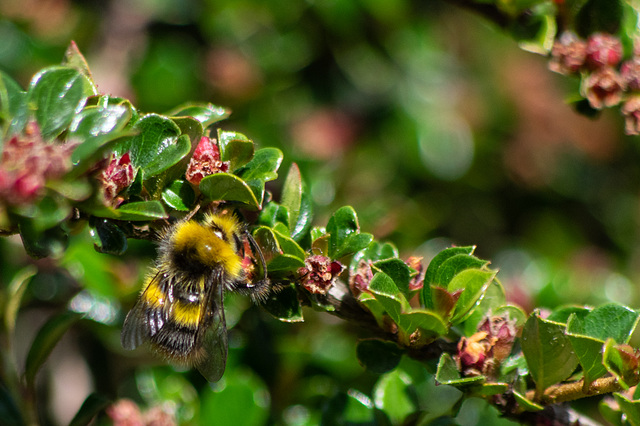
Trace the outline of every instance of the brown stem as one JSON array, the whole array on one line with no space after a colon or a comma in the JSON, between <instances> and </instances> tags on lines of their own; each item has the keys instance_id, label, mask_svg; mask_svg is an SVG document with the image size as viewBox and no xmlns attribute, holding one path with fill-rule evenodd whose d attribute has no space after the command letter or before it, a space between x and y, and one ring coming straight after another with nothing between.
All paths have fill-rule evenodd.
<instances>
[{"instance_id":1,"label":"brown stem","mask_svg":"<svg viewBox=\"0 0 640 426\"><path fill-rule=\"evenodd\" d=\"M569 383L554 385L546 389L540 398L536 398L535 391L531 391L527 392L527 398L545 404L554 404L562 402L570 401L590 396L610 393L622 390L623 388L618 382L616 377L611 376L598 379L592 382L585 393L584 380Z\"/></svg>"}]
</instances>

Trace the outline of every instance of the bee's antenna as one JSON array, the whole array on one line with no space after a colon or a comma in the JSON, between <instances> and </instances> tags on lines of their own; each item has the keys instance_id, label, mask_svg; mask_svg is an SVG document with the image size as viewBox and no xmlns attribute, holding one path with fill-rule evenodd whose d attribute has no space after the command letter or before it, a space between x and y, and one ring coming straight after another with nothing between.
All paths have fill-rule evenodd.
<instances>
[{"instance_id":1,"label":"bee's antenna","mask_svg":"<svg viewBox=\"0 0 640 426\"><path fill-rule=\"evenodd\" d=\"M266 281L267 279L267 271L266 262L263 253L261 249L249 231L246 232L247 238L254 252L258 254L258 255L263 272L263 275L262 279Z\"/></svg>"}]
</instances>

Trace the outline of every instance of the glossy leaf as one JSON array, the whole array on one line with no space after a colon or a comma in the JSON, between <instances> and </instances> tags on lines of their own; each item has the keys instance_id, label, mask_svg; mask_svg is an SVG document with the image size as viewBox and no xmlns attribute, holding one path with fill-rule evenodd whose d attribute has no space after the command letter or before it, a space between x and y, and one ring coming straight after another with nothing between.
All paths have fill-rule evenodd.
<instances>
[{"instance_id":1,"label":"glossy leaf","mask_svg":"<svg viewBox=\"0 0 640 426\"><path fill-rule=\"evenodd\" d=\"M238 132L224 131L220 129L218 131L218 142L222 161L230 161L230 170L235 171L246 164L254 157L255 147L254 143L244 135Z\"/></svg>"},{"instance_id":2,"label":"glossy leaf","mask_svg":"<svg viewBox=\"0 0 640 426\"><path fill-rule=\"evenodd\" d=\"M637 385L640 379L639 364L638 357L634 350L631 346L625 344L621 345L616 344L613 339L607 339L604 345L603 360L603 364L610 373L618 379L618 383L625 389Z\"/></svg>"},{"instance_id":3,"label":"glossy leaf","mask_svg":"<svg viewBox=\"0 0 640 426\"><path fill-rule=\"evenodd\" d=\"M254 193L247 183L240 178L234 175L226 173L217 173L205 177L201 180L199 187L201 191L208 199L213 200L237 201L244 204L249 208L256 210L260 208L260 204Z\"/></svg>"},{"instance_id":4,"label":"glossy leaf","mask_svg":"<svg viewBox=\"0 0 640 426\"><path fill-rule=\"evenodd\" d=\"M640 401L632 401L628 399L625 395L618 393L614 393L613 396L615 400L626 417L626 421L631 425L636 426L640 425Z\"/></svg>"},{"instance_id":5,"label":"glossy leaf","mask_svg":"<svg viewBox=\"0 0 640 426\"><path fill-rule=\"evenodd\" d=\"M176 210L185 212L191 210L195 202L195 193L191 185L187 182L183 180L175 180L167 187L166 187L162 193L162 199L166 204Z\"/></svg>"},{"instance_id":6,"label":"glossy leaf","mask_svg":"<svg viewBox=\"0 0 640 426\"><path fill-rule=\"evenodd\" d=\"M79 50L75 41L71 41L65 52L64 58L62 62L62 65L72 68L74 68L84 75L89 81L92 81L92 78L89 66L85 58Z\"/></svg>"},{"instance_id":7,"label":"glossy leaf","mask_svg":"<svg viewBox=\"0 0 640 426\"><path fill-rule=\"evenodd\" d=\"M185 157L190 150L191 146L189 138L185 135L181 136L181 130L171 119L155 114L148 114L137 121L132 128L137 134L119 146L117 153L121 155L129 150L134 167L140 167L144 172L145 178L150 178L166 170Z\"/></svg>"},{"instance_id":8,"label":"glossy leaf","mask_svg":"<svg viewBox=\"0 0 640 426\"><path fill-rule=\"evenodd\" d=\"M476 269L466 269L456 275L449 283L448 289L451 293L457 290L463 290L455 305L452 317L451 322L455 324L463 321L472 313L474 308L484 295L497 273L497 271Z\"/></svg>"},{"instance_id":9,"label":"glossy leaf","mask_svg":"<svg viewBox=\"0 0 640 426\"><path fill-rule=\"evenodd\" d=\"M538 311L534 311L525 324L522 334L521 346L528 365L530 374L536 385L536 392L540 395L549 386L567 379L573 372L578 364L578 360L574 352L569 339L564 332L565 327L563 324L543 319Z\"/></svg>"},{"instance_id":10,"label":"glossy leaf","mask_svg":"<svg viewBox=\"0 0 640 426\"><path fill-rule=\"evenodd\" d=\"M0 123L4 122L4 136L10 136L21 132L26 123L28 114L27 103L27 93L22 89L18 83L0 69ZM5 138L0 138L0 149L2 146L2 140Z\"/></svg>"},{"instance_id":11,"label":"glossy leaf","mask_svg":"<svg viewBox=\"0 0 640 426\"><path fill-rule=\"evenodd\" d=\"M305 251L291 238L276 230L274 233L278 242L279 246L283 253L293 256L303 261L306 257Z\"/></svg>"},{"instance_id":12,"label":"glossy leaf","mask_svg":"<svg viewBox=\"0 0 640 426\"><path fill-rule=\"evenodd\" d=\"M291 237L298 242L310 229L312 217L312 205L309 194L306 190L297 164L293 163L290 168L283 185L281 201L282 206L286 208L289 214L288 224Z\"/></svg>"},{"instance_id":13,"label":"glossy leaf","mask_svg":"<svg viewBox=\"0 0 640 426\"><path fill-rule=\"evenodd\" d=\"M478 385L484 383L486 379L484 376L462 377L462 376L455 361L449 353L443 353L440 357L435 378L438 383L451 385L457 387L466 387Z\"/></svg>"},{"instance_id":14,"label":"glossy leaf","mask_svg":"<svg viewBox=\"0 0 640 426\"><path fill-rule=\"evenodd\" d=\"M631 336L637 326L640 317L638 312L622 305L614 303L610 303L598 307L580 318L574 315L574 321L572 321L573 332L592 337L603 341L611 337L617 344L628 343Z\"/></svg>"},{"instance_id":15,"label":"glossy leaf","mask_svg":"<svg viewBox=\"0 0 640 426\"><path fill-rule=\"evenodd\" d=\"M513 391L514 396L520 408L521 408L525 411L535 412L536 411L543 411L544 407L526 398L526 396L521 393L517 391Z\"/></svg>"},{"instance_id":16,"label":"glossy leaf","mask_svg":"<svg viewBox=\"0 0 640 426\"><path fill-rule=\"evenodd\" d=\"M582 320L577 315L573 314L569 319L567 325L567 334L581 366L583 370L584 380L589 383L598 378L604 375L607 371L603 364L602 352L604 341L600 339L582 334L583 328Z\"/></svg>"},{"instance_id":17,"label":"glossy leaf","mask_svg":"<svg viewBox=\"0 0 640 426\"><path fill-rule=\"evenodd\" d=\"M97 251L116 255L121 255L125 253L127 249L127 240L126 236L119 226L110 220L97 218L91 222L90 233L94 241L94 245Z\"/></svg>"},{"instance_id":18,"label":"glossy leaf","mask_svg":"<svg viewBox=\"0 0 640 426\"><path fill-rule=\"evenodd\" d=\"M394 282L400 291L408 297L410 292L409 285L410 279L416 272L403 261L397 258L389 258L391 259L380 260L372 264L374 269L385 273L392 278Z\"/></svg>"},{"instance_id":19,"label":"glossy leaf","mask_svg":"<svg viewBox=\"0 0 640 426\"><path fill-rule=\"evenodd\" d=\"M178 117L187 116L192 117L200 122L204 128L206 128L215 123L228 118L231 113L229 109L208 103L188 103L180 106L168 112L166 115L173 117Z\"/></svg>"},{"instance_id":20,"label":"glossy leaf","mask_svg":"<svg viewBox=\"0 0 640 426\"><path fill-rule=\"evenodd\" d=\"M476 332L477 325L482 321L485 316L490 314L493 316L501 314L495 311L499 308L505 306L506 300L505 290L501 283L497 280L493 280L487 289L484 296L476 308L465 321L464 326L464 332L466 336L470 336ZM522 322L518 325L521 327L526 320L526 314L520 309L518 317ZM502 315L508 315L505 311ZM433 296L433 287L432 289L432 298Z\"/></svg>"},{"instance_id":21,"label":"glossy leaf","mask_svg":"<svg viewBox=\"0 0 640 426\"><path fill-rule=\"evenodd\" d=\"M444 320L437 314L431 311L426 311L414 309L408 312L401 313L398 319L398 325L404 332L411 345L423 345L432 342L435 338L446 335L448 331L448 327ZM416 331L419 335L415 335Z\"/></svg>"},{"instance_id":22,"label":"glossy leaf","mask_svg":"<svg viewBox=\"0 0 640 426\"><path fill-rule=\"evenodd\" d=\"M441 265L448 259L459 254L464 254L471 255L475 249L475 246L468 246L464 247L453 247L443 250L434 257L429 264L426 271L425 270L424 284L421 294L421 302L426 308L433 309L434 307L431 298L431 284L436 283L436 276Z\"/></svg>"},{"instance_id":23,"label":"glossy leaf","mask_svg":"<svg viewBox=\"0 0 640 426\"><path fill-rule=\"evenodd\" d=\"M79 320L82 316L72 312L64 312L49 319L39 331L35 337L27 355L25 369L25 377L28 383L33 384L36 374L64 333Z\"/></svg>"},{"instance_id":24,"label":"glossy leaf","mask_svg":"<svg viewBox=\"0 0 640 426\"><path fill-rule=\"evenodd\" d=\"M379 273L375 274L369 285L369 289L372 294L374 294L375 298L381 305L389 316L397 323L401 313L409 309L409 304L390 277L380 271Z\"/></svg>"},{"instance_id":25,"label":"glossy leaf","mask_svg":"<svg viewBox=\"0 0 640 426\"><path fill-rule=\"evenodd\" d=\"M448 288L451 280L459 273L468 269L481 269L489 263L489 262L479 259L474 256L464 253L454 255L443 261L435 274L433 284Z\"/></svg>"},{"instance_id":26,"label":"glossy leaf","mask_svg":"<svg viewBox=\"0 0 640 426\"><path fill-rule=\"evenodd\" d=\"M237 174L247 181L254 180L258 180L264 182L273 180L277 178L277 171L282 161L283 155L279 149L273 148L264 148L255 152L254 156Z\"/></svg>"},{"instance_id":27,"label":"glossy leaf","mask_svg":"<svg viewBox=\"0 0 640 426\"><path fill-rule=\"evenodd\" d=\"M262 306L273 316L281 321L289 323L302 322L304 321L302 311L297 292L294 285L286 285L276 293L269 296Z\"/></svg>"},{"instance_id":28,"label":"glossy leaf","mask_svg":"<svg viewBox=\"0 0 640 426\"><path fill-rule=\"evenodd\" d=\"M35 75L30 84L27 95L30 108L34 109L35 117L42 135L46 139L51 139L57 136L68 127L74 116L82 109L87 97L94 94L89 82L77 69L67 67L57 66L44 69Z\"/></svg>"}]
</instances>

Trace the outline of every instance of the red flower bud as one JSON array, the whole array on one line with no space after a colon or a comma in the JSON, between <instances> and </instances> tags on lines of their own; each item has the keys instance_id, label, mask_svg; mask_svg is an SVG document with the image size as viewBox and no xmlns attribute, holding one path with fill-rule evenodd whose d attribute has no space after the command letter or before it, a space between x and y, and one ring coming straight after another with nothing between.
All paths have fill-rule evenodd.
<instances>
[{"instance_id":1,"label":"red flower bud","mask_svg":"<svg viewBox=\"0 0 640 426\"><path fill-rule=\"evenodd\" d=\"M119 158L112 158L108 165L103 171L100 176L103 186L105 198L107 202L111 203L115 200L118 193L132 184L135 177L135 170L131 162L129 153L125 153Z\"/></svg>"},{"instance_id":2,"label":"red flower bud","mask_svg":"<svg viewBox=\"0 0 640 426\"><path fill-rule=\"evenodd\" d=\"M203 136L197 146L187 168L186 175L186 180L197 186L203 178L214 173L227 172L229 168L229 163L221 161L219 149L214 139Z\"/></svg>"},{"instance_id":3,"label":"red flower bud","mask_svg":"<svg viewBox=\"0 0 640 426\"><path fill-rule=\"evenodd\" d=\"M456 358L462 373L466 376L475 376L484 374L487 368L487 360L491 357L494 339L488 336L488 332L480 331L467 338L463 336L458 343L458 352Z\"/></svg>"},{"instance_id":4,"label":"red flower bud","mask_svg":"<svg viewBox=\"0 0 640 426\"><path fill-rule=\"evenodd\" d=\"M314 255L305 259L305 266L297 270L301 277L301 283L306 290L314 294L326 294L344 268L340 262L334 261L327 257L320 255Z\"/></svg>"}]
</instances>

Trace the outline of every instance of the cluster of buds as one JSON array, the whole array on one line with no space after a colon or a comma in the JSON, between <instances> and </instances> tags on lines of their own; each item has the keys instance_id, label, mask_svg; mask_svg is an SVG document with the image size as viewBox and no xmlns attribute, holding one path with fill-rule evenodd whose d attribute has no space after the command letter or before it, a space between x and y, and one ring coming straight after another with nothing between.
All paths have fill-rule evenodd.
<instances>
[{"instance_id":1,"label":"cluster of buds","mask_svg":"<svg viewBox=\"0 0 640 426\"><path fill-rule=\"evenodd\" d=\"M186 173L186 180L197 187L203 178L214 173L225 172L229 171L229 162L222 162L220 152L215 140L207 137L203 136L199 142L189 163Z\"/></svg>"},{"instance_id":2,"label":"cluster of buds","mask_svg":"<svg viewBox=\"0 0 640 426\"><path fill-rule=\"evenodd\" d=\"M515 321L501 316L488 316L477 326L477 332L469 337L462 337L458 344L458 352L456 358L460 371L466 376L473 376L484 375L488 377L493 377L500 363L509 356L517 333Z\"/></svg>"},{"instance_id":3,"label":"cluster of buds","mask_svg":"<svg viewBox=\"0 0 640 426\"><path fill-rule=\"evenodd\" d=\"M305 266L298 269L298 273L301 277L301 284L306 290L313 294L317 294L326 295L340 274L344 270L344 266L339 261L333 261L328 257L320 255L314 255L305 259Z\"/></svg>"},{"instance_id":4,"label":"cluster of buds","mask_svg":"<svg viewBox=\"0 0 640 426\"><path fill-rule=\"evenodd\" d=\"M640 49L635 48L633 55L629 60L622 62L623 56L623 49L620 39L612 35L604 33L594 33L586 40L581 39L571 32L565 32L553 45L549 67L553 71L567 75L582 75L582 92L591 107L597 110L607 107L612 107L622 103L621 111L625 119L625 133L632 135L640 134Z\"/></svg>"},{"instance_id":5,"label":"cluster of buds","mask_svg":"<svg viewBox=\"0 0 640 426\"><path fill-rule=\"evenodd\" d=\"M100 174L99 178L102 183L104 193L105 201L114 207L120 204L124 200L121 198L117 198L118 193L132 184L135 177L135 170L131 162L129 153L125 153L120 157L112 157L107 166Z\"/></svg>"},{"instance_id":6,"label":"cluster of buds","mask_svg":"<svg viewBox=\"0 0 640 426\"><path fill-rule=\"evenodd\" d=\"M42 138L38 126L34 123L28 123L24 134L14 136L5 142L0 160L0 203L18 206L34 203L44 195L46 181L60 178L71 169L71 162L70 157L75 144L46 143Z\"/></svg>"}]
</instances>

